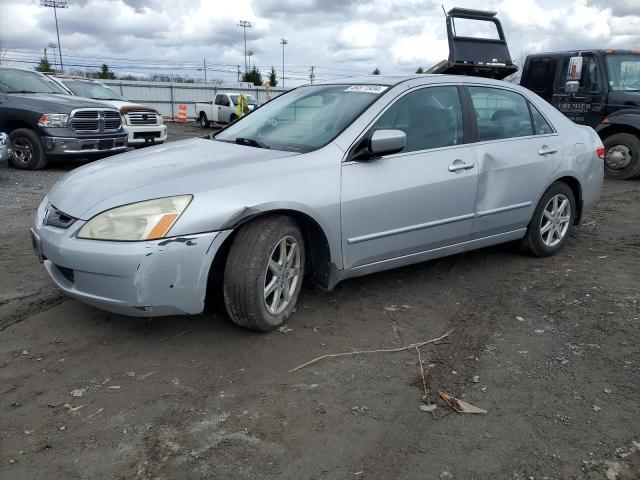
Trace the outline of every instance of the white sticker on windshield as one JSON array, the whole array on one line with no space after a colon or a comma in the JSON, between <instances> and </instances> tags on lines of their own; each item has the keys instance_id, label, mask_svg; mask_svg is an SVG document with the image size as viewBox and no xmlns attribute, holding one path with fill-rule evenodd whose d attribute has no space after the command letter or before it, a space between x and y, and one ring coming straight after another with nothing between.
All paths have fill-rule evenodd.
<instances>
[{"instance_id":1,"label":"white sticker on windshield","mask_svg":"<svg viewBox=\"0 0 640 480\"><path fill-rule=\"evenodd\" d=\"M377 85L353 85L346 89L345 88L345 92L373 93L377 94L381 93L387 89L387 86Z\"/></svg>"}]
</instances>

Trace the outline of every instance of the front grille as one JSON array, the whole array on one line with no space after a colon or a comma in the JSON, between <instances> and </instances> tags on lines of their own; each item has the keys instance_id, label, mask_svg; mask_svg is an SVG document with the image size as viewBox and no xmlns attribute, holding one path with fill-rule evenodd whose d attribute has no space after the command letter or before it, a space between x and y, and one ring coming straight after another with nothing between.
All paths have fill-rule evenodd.
<instances>
[{"instance_id":1,"label":"front grille","mask_svg":"<svg viewBox=\"0 0 640 480\"><path fill-rule=\"evenodd\" d=\"M121 119L118 110L105 110L82 109L72 112L70 127L78 132L89 133L99 133L119 130L121 126Z\"/></svg>"},{"instance_id":2,"label":"front grille","mask_svg":"<svg viewBox=\"0 0 640 480\"><path fill-rule=\"evenodd\" d=\"M65 229L74 223L76 219L64 213L57 209L52 205L50 205L45 219L45 225L52 226Z\"/></svg>"},{"instance_id":3,"label":"front grille","mask_svg":"<svg viewBox=\"0 0 640 480\"><path fill-rule=\"evenodd\" d=\"M157 125L157 115L153 112L139 111L141 112L131 112L127 113L128 120L131 125Z\"/></svg>"}]
</instances>

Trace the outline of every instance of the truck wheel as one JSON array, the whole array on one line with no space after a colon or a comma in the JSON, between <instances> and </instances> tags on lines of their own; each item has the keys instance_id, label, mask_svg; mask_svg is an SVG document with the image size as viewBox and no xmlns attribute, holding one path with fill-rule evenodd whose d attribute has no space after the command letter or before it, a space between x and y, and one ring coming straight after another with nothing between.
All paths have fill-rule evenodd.
<instances>
[{"instance_id":1,"label":"truck wheel","mask_svg":"<svg viewBox=\"0 0 640 480\"><path fill-rule=\"evenodd\" d=\"M235 122L238 118L239 117L235 114L231 114L230 118L230 122L228 123L232 123Z\"/></svg>"},{"instance_id":2,"label":"truck wheel","mask_svg":"<svg viewBox=\"0 0 640 480\"><path fill-rule=\"evenodd\" d=\"M625 133L621 133L612 135L606 138L603 143L606 150L604 162L606 176L615 179L629 179L634 177L640 175L640 140L636 135Z\"/></svg>"},{"instance_id":3,"label":"truck wheel","mask_svg":"<svg viewBox=\"0 0 640 480\"><path fill-rule=\"evenodd\" d=\"M304 240L299 228L295 221L289 217L281 215L274 215L258 219L242 227L233 242L227 259L223 284L223 291L226 308L233 322L242 327L262 331L270 331L285 322L294 310L299 294L304 274L305 256Z\"/></svg>"},{"instance_id":4,"label":"truck wheel","mask_svg":"<svg viewBox=\"0 0 640 480\"><path fill-rule=\"evenodd\" d=\"M553 255L561 249L569 236L575 220L576 210L575 198L571 189L566 183L556 182L549 187L542 197L537 206L530 222L525 236L523 240L523 246L533 255L539 257L545 257Z\"/></svg>"},{"instance_id":5,"label":"truck wheel","mask_svg":"<svg viewBox=\"0 0 640 480\"><path fill-rule=\"evenodd\" d=\"M203 128L207 128L210 126L210 122L209 122L207 117L205 113L203 112L201 112L200 117L200 126Z\"/></svg>"},{"instance_id":6,"label":"truck wheel","mask_svg":"<svg viewBox=\"0 0 640 480\"><path fill-rule=\"evenodd\" d=\"M47 160L41 140L37 133L27 128L21 128L12 131L9 135L12 145L12 155L9 160L10 164L16 168L26 170L35 170L42 169L47 165Z\"/></svg>"}]
</instances>

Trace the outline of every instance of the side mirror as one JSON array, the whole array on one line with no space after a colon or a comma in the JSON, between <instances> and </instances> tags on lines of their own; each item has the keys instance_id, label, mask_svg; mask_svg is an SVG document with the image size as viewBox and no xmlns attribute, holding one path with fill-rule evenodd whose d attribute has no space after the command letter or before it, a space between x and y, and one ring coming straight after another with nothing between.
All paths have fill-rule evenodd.
<instances>
[{"instance_id":1,"label":"side mirror","mask_svg":"<svg viewBox=\"0 0 640 480\"><path fill-rule=\"evenodd\" d=\"M400 152L406 147L406 135L404 131L393 129L381 129L373 132L369 139L368 153L375 156L386 155Z\"/></svg>"},{"instance_id":2,"label":"side mirror","mask_svg":"<svg viewBox=\"0 0 640 480\"><path fill-rule=\"evenodd\" d=\"M583 62L583 57L579 56L574 57L570 57L569 62L567 74L567 81L580 81L581 77Z\"/></svg>"},{"instance_id":3,"label":"side mirror","mask_svg":"<svg viewBox=\"0 0 640 480\"><path fill-rule=\"evenodd\" d=\"M568 80L565 85L565 92L568 93L577 93L579 89L579 81L573 80Z\"/></svg>"}]
</instances>

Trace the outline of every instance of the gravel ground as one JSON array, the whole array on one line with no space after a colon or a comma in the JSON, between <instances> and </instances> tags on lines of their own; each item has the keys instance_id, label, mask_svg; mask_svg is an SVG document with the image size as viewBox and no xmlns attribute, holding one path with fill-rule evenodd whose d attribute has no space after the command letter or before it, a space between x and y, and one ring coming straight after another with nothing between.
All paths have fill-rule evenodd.
<instances>
[{"instance_id":1,"label":"gravel ground","mask_svg":"<svg viewBox=\"0 0 640 480\"><path fill-rule=\"evenodd\" d=\"M81 479L273 479L639 479L640 469L640 181L606 181L603 195L559 255L545 259L530 258L509 244L346 281L330 294L305 286L298 309L285 328L266 335L236 329L228 320L210 314L147 320L128 318L100 311L66 298L55 288L32 253L27 229L36 207L53 183L76 164L59 164L39 173L0 168L0 268L4 274L0 289L0 479ZM436 337L449 330L454 332L442 342L421 348L430 400L438 405L434 412L421 411L421 387L416 350L328 359L292 373L288 370L315 356L358 349L395 348ZM485 416L454 413L435 397L437 387L488 411ZM203 130L188 126L172 127L171 139L203 134Z\"/></svg>"}]
</instances>

